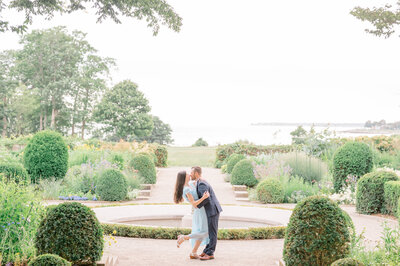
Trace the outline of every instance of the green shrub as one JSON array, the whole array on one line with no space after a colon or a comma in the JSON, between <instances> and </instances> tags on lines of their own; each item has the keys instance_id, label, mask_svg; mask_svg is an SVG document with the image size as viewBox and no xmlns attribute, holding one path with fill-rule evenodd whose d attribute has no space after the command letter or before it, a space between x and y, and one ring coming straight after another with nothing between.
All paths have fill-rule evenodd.
<instances>
[{"instance_id":1,"label":"green shrub","mask_svg":"<svg viewBox=\"0 0 400 266\"><path fill-rule=\"evenodd\" d=\"M27 172L23 165L19 163L15 162L0 162L0 173L4 174L4 175L8 180L13 179L11 180L16 180L17 182L22 181L24 182L29 181L29 177Z\"/></svg>"},{"instance_id":2,"label":"green shrub","mask_svg":"<svg viewBox=\"0 0 400 266\"><path fill-rule=\"evenodd\" d=\"M222 164L221 171L223 173L227 173L227 166L225 163L223 166Z\"/></svg>"},{"instance_id":3,"label":"green shrub","mask_svg":"<svg viewBox=\"0 0 400 266\"><path fill-rule=\"evenodd\" d=\"M284 199L284 191L281 183L278 179L272 178L267 178L258 184L256 189L257 195L258 200L259 200L264 203L282 203Z\"/></svg>"},{"instance_id":4,"label":"green shrub","mask_svg":"<svg viewBox=\"0 0 400 266\"><path fill-rule=\"evenodd\" d=\"M166 147L167 146L161 145L157 145L156 149L155 149L154 153L157 158L156 167L166 167L168 166L167 161L168 163L168 151Z\"/></svg>"},{"instance_id":5,"label":"green shrub","mask_svg":"<svg viewBox=\"0 0 400 266\"><path fill-rule=\"evenodd\" d=\"M397 210L398 208L398 203L400 196L400 181L389 181L384 184L384 209L385 213L393 215L398 216Z\"/></svg>"},{"instance_id":6,"label":"green shrub","mask_svg":"<svg viewBox=\"0 0 400 266\"><path fill-rule=\"evenodd\" d=\"M215 167L220 168L226 161L230 155L235 153L240 154L251 156L256 156L261 154L282 153L290 152L294 148L290 145L279 145L259 146L247 143L241 142L236 142L232 144L222 145L217 146L216 155Z\"/></svg>"},{"instance_id":7,"label":"green shrub","mask_svg":"<svg viewBox=\"0 0 400 266\"><path fill-rule=\"evenodd\" d=\"M284 202L292 203L296 203L310 196L317 195L319 191L319 189L318 184L312 184L308 182L304 182L303 178L296 176L282 176L281 175L280 180L284 189L284 196L285 194Z\"/></svg>"},{"instance_id":8,"label":"green shrub","mask_svg":"<svg viewBox=\"0 0 400 266\"><path fill-rule=\"evenodd\" d=\"M156 182L156 170L155 166L153 162L148 156L144 155L138 155L134 157L131 159L129 166L137 170L140 176L143 180L143 183L150 184L155 184Z\"/></svg>"},{"instance_id":9,"label":"green shrub","mask_svg":"<svg viewBox=\"0 0 400 266\"><path fill-rule=\"evenodd\" d=\"M253 170L253 165L251 160L247 159L244 159L237 163L233 169L231 176L231 184L234 185L245 185L251 187L255 186L258 182L258 181L255 177Z\"/></svg>"},{"instance_id":10,"label":"green shrub","mask_svg":"<svg viewBox=\"0 0 400 266\"><path fill-rule=\"evenodd\" d=\"M34 190L32 186L26 186L25 184L17 183L13 180L6 182L0 179L0 253L3 258L3 266L8 262L16 261L18 256L22 256L28 259L32 258L35 254L35 247L34 243L35 235L43 214L44 208Z\"/></svg>"},{"instance_id":11,"label":"green shrub","mask_svg":"<svg viewBox=\"0 0 400 266\"><path fill-rule=\"evenodd\" d=\"M208 145L208 143L204 140L201 138L200 138L191 146L196 147L200 147L204 146L202 147L207 147Z\"/></svg>"},{"instance_id":12,"label":"green shrub","mask_svg":"<svg viewBox=\"0 0 400 266\"><path fill-rule=\"evenodd\" d=\"M76 165L78 166L89 163L89 162L94 163L97 161L101 160L101 158L105 156L103 151L91 150L70 150L69 153L69 167L72 167Z\"/></svg>"},{"instance_id":13,"label":"green shrub","mask_svg":"<svg viewBox=\"0 0 400 266\"><path fill-rule=\"evenodd\" d=\"M278 154L277 158L284 161L291 169L291 175L298 176L302 178L309 183L313 183L321 181L324 176L328 174L328 168L327 163L318 158L310 156L302 152L292 152L284 154Z\"/></svg>"},{"instance_id":14,"label":"green shrub","mask_svg":"<svg viewBox=\"0 0 400 266\"><path fill-rule=\"evenodd\" d=\"M126 179L122 173L118 170L114 169L107 169L102 173L97 181L96 193L100 198L101 200L110 201L121 201L127 198L128 187Z\"/></svg>"},{"instance_id":15,"label":"green shrub","mask_svg":"<svg viewBox=\"0 0 400 266\"><path fill-rule=\"evenodd\" d=\"M338 260L331 264L331 266L364 266L364 264L355 259L351 258L346 258Z\"/></svg>"},{"instance_id":16,"label":"green shrub","mask_svg":"<svg viewBox=\"0 0 400 266\"><path fill-rule=\"evenodd\" d=\"M72 264L70 263L64 259L56 255L50 254L44 254L35 258L31 261L29 262L28 266L69 266Z\"/></svg>"},{"instance_id":17,"label":"green shrub","mask_svg":"<svg viewBox=\"0 0 400 266\"><path fill-rule=\"evenodd\" d=\"M334 155L333 162L333 167L334 187L336 192L339 192L342 188L347 187L346 180L349 175L360 177L367 173L371 172L373 165L373 156L372 151L368 145L363 143L357 142L348 142L339 148L338 148Z\"/></svg>"},{"instance_id":18,"label":"green shrub","mask_svg":"<svg viewBox=\"0 0 400 266\"><path fill-rule=\"evenodd\" d=\"M227 161L227 173L231 174L235 165L240 161L246 158L245 157L245 156L241 154L233 154L231 155L230 155Z\"/></svg>"},{"instance_id":19,"label":"green shrub","mask_svg":"<svg viewBox=\"0 0 400 266\"><path fill-rule=\"evenodd\" d=\"M55 254L75 264L84 263L93 263L101 259L104 244L102 228L93 211L89 208L79 203L73 202L71 203L63 203L54 208L50 209L45 217L40 224L39 228L36 235L36 239L35 243L38 254Z\"/></svg>"},{"instance_id":20,"label":"green shrub","mask_svg":"<svg viewBox=\"0 0 400 266\"><path fill-rule=\"evenodd\" d=\"M25 167L31 177L32 181L36 183L39 179L43 178L45 179L54 177L56 179L63 179L68 169L68 151L66 143L60 134L52 131L42 131L35 134L25 149L24 154L24 161Z\"/></svg>"},{"instance_id":21,"label":"green shrub","mask_svg":"<svg viewBox=\"0 0 400 266\"><path fill-rule=\"evenodd\" d=\"M112 153L114 154L111 154L110 162L114 164L121 170L125 169L124 168L124 157L120 154L116 153Z\"/></svg>"},{"instance_id":22,"label":"green shrub","mask_svg":"<svg viewBox=\"0 0 400 266\"><path fill-rule=\"evenodd\" d=\"M350 238L349 223L344 213L336 203L326 197L312 196L298 203L291 216L287 228L285 237L283 257L287 266L298 265L310 265L323 266L328 265L337 260L345 257L349 254L351 237Z\"/></svg>"},{"instance_id":23,"label":"green shrub","mask_svg":"<svg viewBox=\"0 0 400 266\"><path fill-rule=\"evenodd\" d=\"M369 173L360 178L357 184L356 203L356 208L357 212L365 214L381 213L384 206L384 186L386 182L391 181L395 181L399 180L396 174L392 172L380 171Z\"/></svg>"}]
</instances>

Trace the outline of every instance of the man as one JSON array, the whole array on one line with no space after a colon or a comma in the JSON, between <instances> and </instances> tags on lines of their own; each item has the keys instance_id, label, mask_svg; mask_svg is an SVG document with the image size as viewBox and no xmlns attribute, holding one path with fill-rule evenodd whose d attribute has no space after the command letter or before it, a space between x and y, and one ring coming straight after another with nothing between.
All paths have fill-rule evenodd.
<instances>
[{"instance_id":1,"label":"man","mask_svg":"<svg viewBox=\"0 0 400 266\"><path fill-rule=\"evenodd\" d=\"M197 205L198 209L204 206L207 216L209 235L209 243L205 248L203 252L200 256L200 260L207 260L214 259L214 254L216 247L217 242L218 226L220 212L222 212L222 209L216 196L213 190L209 183L202 178L202 169L199 167L192 167L191 176L193 180L196 180L196 191L200 199L207 190L209 193L209 197Z\"/></svg>"}]
</instances>

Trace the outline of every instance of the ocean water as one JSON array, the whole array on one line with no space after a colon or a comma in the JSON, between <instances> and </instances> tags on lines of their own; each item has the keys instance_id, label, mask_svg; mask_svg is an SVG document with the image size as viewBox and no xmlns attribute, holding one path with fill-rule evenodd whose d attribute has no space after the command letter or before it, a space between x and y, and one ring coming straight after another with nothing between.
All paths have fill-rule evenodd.
<instances>
[{"instance_id":1,"label":"ocean water","mask_svg":"<svg viewBox=\"0 0 400 266\"><path fill-rule=\"evenodd\" d=\"M172 136L174 140L173 146L191 146L198 138L202 138L207 141L210 146L215 146L215 145L232 143L238 140L246 140L259 145L284 144L291 144L291 137L290 133L298 127L296 126L263 126L241 125L231 125L229 126L178 126L172 127L173 131ZM329 130L335 132L337 137L353 137L367 134L345 133L340 131L355 129L354 127L330 127ZM325 130L327 127L314 127L317 132ZM304 129L309 130L311 126L303 126ZM368 136L372 136L374 134L368 134Z\"/></svg>"}]
</instances>

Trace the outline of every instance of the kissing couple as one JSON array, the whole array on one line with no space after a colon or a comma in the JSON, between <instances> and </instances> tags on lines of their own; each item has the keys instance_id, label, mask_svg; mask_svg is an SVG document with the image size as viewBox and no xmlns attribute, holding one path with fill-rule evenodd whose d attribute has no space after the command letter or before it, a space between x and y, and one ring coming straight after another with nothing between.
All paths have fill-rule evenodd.
<instances>
[{"instance_id":1,"label":"kissing couple","mask_svg":"<svg viewBox=\"0 0 400 266\"><path fill-rule=\"evenodd\" d=\"M190 259L210 260L214 258L214 253L216 248L217 240L219 216L222 209L216 196L213 189L207 181L202 178L202 169L199 167L192 167L190 175L185 171L180 171L177 176L174 197L174 201L177 205L185 200L191 204L194 209L192 217L192 230L190 235L179 235L177 241L178 249L185 240L190 240L193 249L190 255ZM206 246L201 255L196 254L200 245L206 245Z\"/></svg>"}]
</instances>

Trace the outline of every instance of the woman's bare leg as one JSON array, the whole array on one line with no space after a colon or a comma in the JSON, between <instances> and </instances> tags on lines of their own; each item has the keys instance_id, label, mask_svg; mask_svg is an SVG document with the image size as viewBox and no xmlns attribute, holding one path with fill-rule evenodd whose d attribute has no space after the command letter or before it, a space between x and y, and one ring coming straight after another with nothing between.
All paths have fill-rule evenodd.
<instances>
[{"instance_id":1,"label":"woman's bare leg","mask_svg":"<svg viewBox=\"0 0 400 266\"><path fill-rule=\"evenodd\" d=\"M198 250L198 248L199 248L202 241L203 240L196 240L196 241L193 248L192 253L193 254L197 254Z\"/></svg>"}]
</instances>

